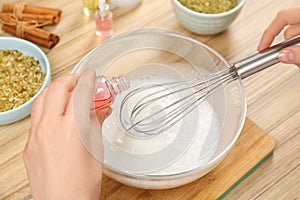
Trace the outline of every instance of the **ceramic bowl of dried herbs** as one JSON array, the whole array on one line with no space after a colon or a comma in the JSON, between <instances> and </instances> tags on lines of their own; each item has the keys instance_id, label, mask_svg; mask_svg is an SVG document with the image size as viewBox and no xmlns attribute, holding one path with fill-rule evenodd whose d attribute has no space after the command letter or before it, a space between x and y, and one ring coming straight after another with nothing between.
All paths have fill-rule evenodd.
<instances>
[{"instance_id":1,"label":"ceramic bowl of dried herbs","mask_svg":"<svg viewBox=\"0 0 300 200\"><path fill-rule=\"evenodd\" d=\"M32 43L25 40L13 37L0 37L0 110L0 125L12 123L24 118L30 114L33 101L47 87L51 80L50 65L47 57L43 51L39 47Z\"/></svg>"},{"instance_id":2,"label":"ceramic bowl of dried herbs","mask_svg":"<svg viewBox=\"0 0 300 200\"><path fill-rule=\"evenodd\" d=\"M220 33L226 30L234 21L237 17L241 11L246 1L247 0L172 0L173 9L177 18L182 25L188 30L194 33L205 35L212 35Z\"/></svg>"}]
</instances>

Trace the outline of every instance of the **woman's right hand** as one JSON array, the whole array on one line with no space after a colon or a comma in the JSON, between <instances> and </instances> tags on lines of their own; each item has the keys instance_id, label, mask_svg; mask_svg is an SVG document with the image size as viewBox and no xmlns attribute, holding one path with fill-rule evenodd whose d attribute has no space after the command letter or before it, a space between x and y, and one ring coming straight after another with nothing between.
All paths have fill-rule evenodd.
<instances>
[{"instance_id":1,"label":"woman's right hand","mask_svg":"<svg viewBox=\"0 0 300 200\"><path fill-rule=\"evenodd\" d=\"M50 85L35 101L32 107L31 119L32 123L27 143L23 155L33 199L37 200L54 199L99 199L102 174L102 163L103 151L101 127L104 120L112 111L109 107L105 110L98 111L97 115L91 114L92 103L93 99L96 74L94 70L87 70L78 77L75 75L65 75L53 81Z\"/></svg>"}]
</instances>

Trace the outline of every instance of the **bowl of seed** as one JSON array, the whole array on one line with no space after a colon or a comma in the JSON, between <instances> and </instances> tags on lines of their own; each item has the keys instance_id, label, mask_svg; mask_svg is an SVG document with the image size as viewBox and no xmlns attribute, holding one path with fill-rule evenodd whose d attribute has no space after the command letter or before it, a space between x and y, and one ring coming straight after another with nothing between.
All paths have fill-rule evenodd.
<instances>
[{"instance_id":1,"label":"bowl of seed","mask_svg":"<svg viewBox=\"0 0 300 200\"><path fill-rule=\"evenodd\" d=\"M220 33L226 30L234 21L237 17L241 11L246 1L247 0L172 0L173 9L177 18L182 25L188 30L194 33L205 35L212 35Z\"/></svg>"},{"instance_id":2,"label":"bowl of seed","mask_svg":"<svg viewBox=\"0 0 300 200\"><path fill-rule=\"evenodd\" d=\"M9 124L17 121L26 117L30 114L32 105L33 102L48 85L51 79L50 66L48 59L44 52L36 45L28 41L13 37L0 37L0 110L0 125Z\"/></svg>"}]
</instances>

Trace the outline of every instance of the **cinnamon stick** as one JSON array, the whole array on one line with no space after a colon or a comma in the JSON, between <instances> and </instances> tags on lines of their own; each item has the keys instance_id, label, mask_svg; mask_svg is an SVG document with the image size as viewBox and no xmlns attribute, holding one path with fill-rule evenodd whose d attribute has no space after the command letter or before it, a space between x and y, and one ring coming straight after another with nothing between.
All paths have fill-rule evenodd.
<instances>
[{"instance_id":1,"label":"cinnamon stick","mask_svg":"<svg viewBox=\"0 0 300 200\"><path fill-rule=\"evenodd\" d=\"M59 16L49 15L31 14L23 13L19 19L19 20L24 21L34 21L38 23L39 24L44 24L51 25L56 24L59 22L60 18ZM0 12L0 19L3 21L10 23L13 21L11 19L12 13L6 13Z\"/></svg>"},{"instance_id":2,"label":"cinnamon stick","mask_svg":"<svg viewBox=\"0 0 300 200\"><path fill-rule=\"evenodd\" d=\"M50 32L40 28L27 26L23 26L23 30L25 34L26 33L30 35L38 37L42 39L48 40L52 40L56 42L57 41L58 43L59 39L58 35L56 35ZM16 27L16 24L13 24L13 21L12 24L6 24L4 25Z\"/></svg>"},{"instance_id":3,"label":"cinnamon stick","mask_svg":"<svg viewBox=\"0 0 300 200\"><path fill-rule=\"evenodd\" d=\"M59 41L59 37L57 35L53 34L48 34L48 39L45 39L44 35L39 31L46 31L41 29L37 30L35 30L39 28L32 28L30 31L25 28L24 29L24 39L28 40L34 43L50 49L54 47ZM16 35L16 27L14 26L9 26L4 24L2 27L2 30L11 34ZM31 34L28 33L30 32ZM42 37L37 37L40 36Z\"/></svg>"},{"instance_id":4,"label":"cinnamon stick","mask_svg":"<svg viewBox=\"0 0 300 200\"><path fill-rule=\"evenodd\" d=\"M57 43L59 42L59 36L43 29L38 28L34 28L24 27L23 31L24 31L25 34L27 34L43 39L51 41L55 41L53 42Z\"/></svg>"},{"instance_id":5,"label":"cinnamon stick","mask_svg":"<svg viewBox=\"0 0 300 200\"><path fill-rule=\"evenodd\" d=\"M60 9L52 8L42 7L29 5L25 5L23 12L24 13L34 14L47 15L52 15L60 17L61 13L61 11ZM2 7L2 12L7 13L7 12L12 13L14 11L15 5L16 4L3 4Z\"/></svg>"}]
</instances>

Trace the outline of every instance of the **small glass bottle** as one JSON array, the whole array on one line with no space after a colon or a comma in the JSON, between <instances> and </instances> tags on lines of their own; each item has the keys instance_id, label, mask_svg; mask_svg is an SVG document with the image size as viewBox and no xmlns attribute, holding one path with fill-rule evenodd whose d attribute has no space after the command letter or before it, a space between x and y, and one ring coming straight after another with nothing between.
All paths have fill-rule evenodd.
<instances>
[{"instance_id":1,"label":"small glass bottle","mask_svg":"<svg viewBox=\"0 0 300 200\"><path fill-rule=\"evenodd\" d=\"M109 7L108 3L107 5L105 0L99 0L97 11L95 14L96 30L96 35L103 37L108 37L112 35L113 31L113 15L111 11L110 12Z\"/></svg>"},{"instance_id":2,"label":"small glass bottle","mask_svg":"<svg viewBox=\"0 0 300 200\"><path fill-rule=\"evenodd\" d=\"M84 0L82 1L83 3L83 11L84 15L90 16L94 16L97 10L98 2L98 0Z\"/></svg>"},{"instance_id":3,"label":"small glass bottle","mask_svg":"<svg viewBox=\"0 0 300 200\"><path fill-rule=\"evenodd\" d=\"M116 96L120 93L129 89L130 85L129 81L122 75L118 77L112 77L111 79L107 79L105 76L101 76L97 77L95 85L94 104L94 109L96 110L100 110L105 108L109 106L113 103Z\"/></svg>"}]
</instances>

